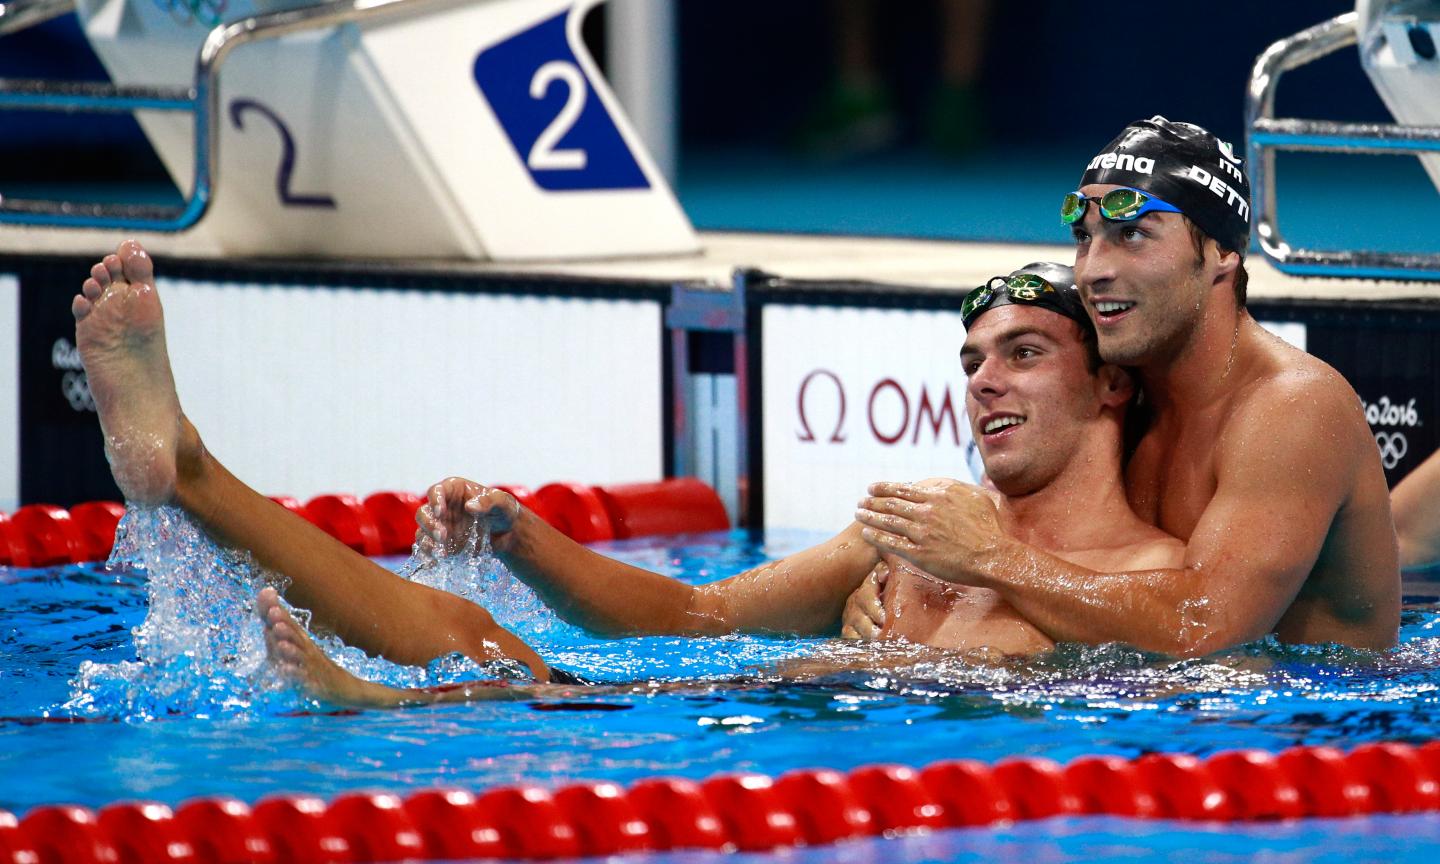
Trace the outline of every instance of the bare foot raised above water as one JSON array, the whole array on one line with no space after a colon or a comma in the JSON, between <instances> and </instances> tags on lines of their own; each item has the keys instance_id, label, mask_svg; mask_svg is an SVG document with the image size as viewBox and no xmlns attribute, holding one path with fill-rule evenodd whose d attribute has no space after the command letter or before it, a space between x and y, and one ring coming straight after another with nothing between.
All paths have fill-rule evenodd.
<instances>
[{"instance_id":1,"label":"bare foot raised above water","mask_svg":"<svg viewBox=\"0 0 1440 864\"><path fill-rule=\"evenodd\" d=\"M264 588L258 596L257 609L264 624L267 648L273 665L286 677L297 685L308 695L323 702L336 705L385 708L445 702L525 700L552 693L563 694L566 689L550 685L519 685L504 681L481 680L448 687L424 689L399 689L362 679L343 669L326 655L280 603L279 594L272 588Z\"/></svg>"},{"instance_id":2,"label":"bare foot raised above water","mask_svg":"<svg viewBox=\"0 0 1440 864\"><path fill-rule=\"evenodd\" d=\"M96 405L113 476L127 500L140 505L163 503L173 497L176 475L176 448L180 426L180 408L165 343L163 313L154 280L152 260L139 243L130 239L96 264L71 304L76 323L76 343Z\"/></svg>"}]
</instances>

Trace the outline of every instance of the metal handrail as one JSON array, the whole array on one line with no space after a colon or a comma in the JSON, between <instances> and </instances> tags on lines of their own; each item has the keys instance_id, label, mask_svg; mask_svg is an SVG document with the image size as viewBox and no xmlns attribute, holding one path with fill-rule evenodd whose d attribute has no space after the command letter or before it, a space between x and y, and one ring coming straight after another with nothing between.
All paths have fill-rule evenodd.
<instances>
[{"instance_id":1,"label":"metal handrail","mask_svg":"<svg viewBox=\"0 0 1440 864\"><path fill-rule=\"evenodd\" d=\"M74 8L74 0L8 0L0 3L0 36L19 31L71 12Z\"/></svg>"},{"instance_id":2,"label":"metal handrail","mask_svg":"<svg viewBox=\"0 0 1440 864\"><path fill-rule=\"evenodd\" d=\"M189 90L116 86L94 83L0 80L0 108L78 112L108 112L145 110L186 111L195 116L195 158L192 190L182 205L171 207L124 204L86 204L63 201L0 199L0 223L69 228L180 231L193 227L206 213L219 185L214 169L219 157L219 70L232 50L242 45L292 34L444 5L451 5L464 0L337 0L321 5L258 15L218 25L208 33L197 55L194 84Z\"/></svg>"},{"instance_id":3,"label":"metal handrail","mask_svg":"<svg viewBox=\"0 0 1440 864\"><path fill-rule=\"evenodd\" d=\"M1273 117L1275 97L1282 74L1358 43L1358 14L1351 11L1272 44L1258 57L1253 68L1246 96L1247 154L1251 168L1252 206L1256 235L1262 250L1280 271L1299 275L1440 280L1440 254L1326 251L1292 248L1284 239L1278 224L1274 158L1276 150L1390 154L1440 152L1440 127L1387 124L1360 124Z\"/></svg>"}]
</instances>

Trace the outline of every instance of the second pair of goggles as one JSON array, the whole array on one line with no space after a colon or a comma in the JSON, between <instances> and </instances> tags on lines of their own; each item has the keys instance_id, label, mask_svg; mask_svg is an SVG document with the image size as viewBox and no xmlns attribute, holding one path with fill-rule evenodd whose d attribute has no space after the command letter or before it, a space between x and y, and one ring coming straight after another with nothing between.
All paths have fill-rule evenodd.
<instances>
[{"instance_id":1,"label":"second pair of goggles","mask_svg":"<svg viewBox=\"0 0 1440 864\"><path fill-rule=\"evenodd\" d=\"M1003 294L1009 302L1039 305L1058 306L1062 303L1059 292L1049 281L1038 275L1030 273L1021 273L1011 276L996 276L967 294L961 305L962 325L968 329L975 318L992 306Z\"/></svg>"},{"instance_id":2,"label":"second pair of goggles","mask_svg":"<svg viewBox=\"0 0 1440 864\"><path fill-rule=\"evenodd\" d=\"M1060 215L1063 224L1073 225L1083 218L1090 200L1096 201L1103 218L1113 221L1133 221L1148 213L1155 212L1165 212L1182 213L1179 208L1132 187L1121 187L1112 190L1097 198L1085 195L1078 191L1066 194L1062 202Z\"/></svg>"}]
</instances>

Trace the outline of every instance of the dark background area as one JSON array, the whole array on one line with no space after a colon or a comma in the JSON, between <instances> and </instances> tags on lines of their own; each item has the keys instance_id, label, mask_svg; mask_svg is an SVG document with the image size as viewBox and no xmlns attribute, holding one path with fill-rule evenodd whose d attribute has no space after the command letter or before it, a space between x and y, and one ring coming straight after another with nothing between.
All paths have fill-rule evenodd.
<instances>
[{"instance_id":1,"label":"dark background area","mask_svg":"<svg viewBox=\"0 0 1440 864\"><path fill-rule=\"evenodd\" d=\"M1270 43L1354 8L1354 3L1322 0L1300 4L1220 2L1167 4L1101 1L1083 3L1045 0L992 5L980 80L981 96L996 142L1096 149L1129 121L1157 113L1197 123L1238 144L1243 137L1243 94L1254 60ZM815 0L781 3L742 0L720 3L682 2L680 28L682 141L688 150L736 144L779 144L795 117L803 115L834 73L832 3ZM886 75L910 116L920 113L938 75L941 34L937 3L875 3L874 38ZM1389 116L1355 61L1355 52L1347 51L1294 74L1300 88L1282 90L1281 114L1355 120L1389 120Z\"/></svg>"},{"instance_id":2,"label":"dark background area","mask_svg":"<svg viewBox=\"0 0 1440 864\"><path fill-rule=\"evenodd\" d=\"M1095 150L1128 121L1156 113L1205 125L1227 140L1243 140L1243 92L1254 58L1270 43L1354 7L1352 3L1318 0L1301 4L1257 4L1226 0L1201 4L1044 1L992 5L977 91L988 131L979 152L1017 148ZM682 156L739 149L785 151L797 127L835 78L835 4L826 0L732 0L722 3L687 0L679 3L680 113ZM42 182L55 179L165 180L165 174L130 118L89 115L75 117L39 112L0 112L0 181ZM870 39L899 114L902 133L891 152L920 148L919 124L938 79L943 38L936 2L879 3L872 3ZM0 77L104 80L104 71L86 44L72 15L0 39ZM1388 115L1349 51L1294 74L1297 85L1282 90L1282 114L1361 120L1386 120ZM604 6L593 14L585 30L599 57Z\"/></svg>"}]
</instances>

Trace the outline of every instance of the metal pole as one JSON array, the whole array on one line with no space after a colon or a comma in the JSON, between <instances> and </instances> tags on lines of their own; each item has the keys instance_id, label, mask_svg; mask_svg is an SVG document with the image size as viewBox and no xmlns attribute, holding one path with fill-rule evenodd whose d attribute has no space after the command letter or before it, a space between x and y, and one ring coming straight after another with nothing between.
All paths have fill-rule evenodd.
<instances>
[{"instance_id":1,"label":"metal pole","mask_svg":"<svg viewBox=\"0 0 1440 864\"><path fill-rule=\"evenodd\" d=\"M671 185L675 185L678 163L678 82L676 40L677 11L674 0L613 0L606 7L606 35L607 77L661 173Z\"/></svg>"}]
</instances>

